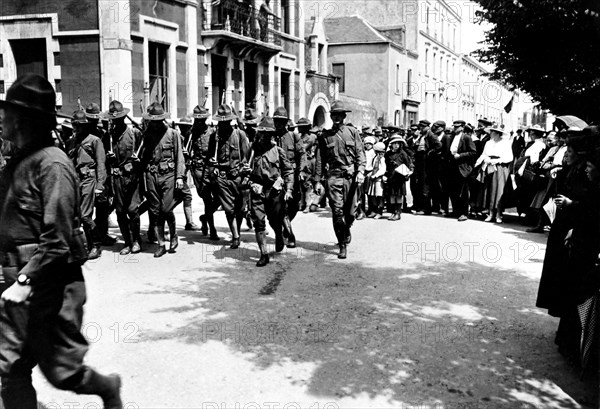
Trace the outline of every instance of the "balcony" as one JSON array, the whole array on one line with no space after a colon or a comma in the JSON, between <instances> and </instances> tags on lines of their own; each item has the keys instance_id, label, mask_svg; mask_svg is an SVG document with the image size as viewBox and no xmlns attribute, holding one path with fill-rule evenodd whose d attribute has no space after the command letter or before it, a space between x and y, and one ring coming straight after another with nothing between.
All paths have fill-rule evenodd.
<instances>
[{"instance_id":1,"label":"balcony","mask_svg":"<svg viewBox=\"0 0 600 409\"><path fill-rule=\"evenodd\" d=\"M280 34L281 19L265 7L257 8L248 0L204 0L207 14L202 35L206 46L210 49L215 47L220 48L227 46L233 50L241 58L250 53L260 53L272 56L280 52L282 42Z\"/></svg>"}]
</instances>

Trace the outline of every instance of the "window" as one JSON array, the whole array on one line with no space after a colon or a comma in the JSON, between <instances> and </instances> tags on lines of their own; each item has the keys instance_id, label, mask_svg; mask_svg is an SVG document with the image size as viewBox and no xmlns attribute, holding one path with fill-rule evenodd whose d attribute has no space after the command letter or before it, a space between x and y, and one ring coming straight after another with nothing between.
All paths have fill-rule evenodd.
<instances>
[{"instance_id":1,"label":"window","mask_svg":"<svg viewBox=\"0 0 600 409\"><path fill-rule=\"evenodd\" d=\"M54 57L54 65L56 66L60 66L60 52L55 52L53 53Z\"/></svg>"},{"instance_id":2,"label":"window","mask_svg":"<svg viewBox=\"0 0 600 409\"><path fill-rule=\"evenodd\" d=\"M281 71L280 93L281 95L281 105L284 106L288 113L290 112L290 72Z\"/></svg>"},{"instance_id":3,"label":"window","mask_svg":"<svg viewBox=\"0 0 600 409\"><path fill-rule=\"evenodd\" d=\"M16 65L16 71L18 77L26 73L35 73L47 79L47 64L46 41L45 37L40 39L29 39L9 40L10 47L11 47Z\"/></svg>"},{"instance_id":4,"label":"window","mask_svg":"<svg viewBox=\"0 0 600 409\"><path fill-rule=\"evenodd\" d=\"M428 73L428 50L425 50L425 75L429 74Z\"/></svg>"},{"instance_id":5,"label":"window","mask_svg":"<svg viewBox=\"0 0 600 409\"><path fill-rule=\"evenodd\" d=\"M323 55L324 47L324 45L323 44L319 44L318 47L318 54L317 59L318 57L317 66L317 72L322 73L324 70L322 66L324 60L326 56Z\"/></svg>"},{"instance_id":6,"label":"window","mask_svg":"<svg viewBox=\"0 0 600 409\"><path fill-rule=\"evenodd\" d=\"M446 63L446 82L449 82L449 60L447 60Z\"/></svg>"},{"instance_id":7,"label":"window","mask_svg":"<svg viewBox=\"0 0 600 409\"><path fill-rule=\"evenodd\" d=\"M399 93L400 91L400 66L398 63L396 66L396 93Z\"/></svg>"},{"instance_id":8,"label":"window","mask_svg":"<svg viewBox=\"0 0 600 409\"><path fill-rule=\"evenodd\" d=\"M148 46L149 48L149 58L150 102L158 101L162 105L166 112L169 109L168 104L169 99L168 92L168 46L156 43L150 42Z\"/></svg>"},{"instance_id":9,"label":"window","mask_svg":"<svg viewBox=\"0 0 600 409\"><path fill-rule=\"evenodd\" d=\"M290 34L291 33L290 29L289 8L289 0L281 0L281 19L283 26L283 31L288 34Z\"/></svg>"},{"instance_id":10,"label":"window","mask_svg":"<svg viewBox=\"0 0 600 409\"><path fill-rule=\"evenodd\" d=\"M333 74L336 76L340 77L339 80L339 92L345 92L345 63L334 63L333 65L332 63Z\"/></svg>"},{"instance_id":11,"label":"window","mask_svg":"<svg viewBox=\"0 0 600 409\"><path fill-rule=\"evenodd\" d=\"M62 92L61 79L55 79L55 90L57 93Z\"/></svg>"},{"instance_id":12,"label":"window","mask_svg":"<svg viewBox=\"0 0 600 409\"><path fill-rule=\"evenodd\" d=\"M437 54L435 53L433 53L432 66L432 77L436 78L436 62Z\"/></svg>"},{"instance_id":13,"label":"window","mask_svg":"<svg viewBox=\"0 0 600 409\"><path fill-rule=\"evenodd\" d=\"M0 94L5 94L5 84L4 80L0 80Z\"/></svg>"},{"instance_id":14,"label":"window","mask_svg":"<svg viewBox=\"0 0 600 409\"><path fill-rule=\"evenodd\" d=\"M0 68L4 67L3 60L3 56L4 55L0 54Z\"/></svg>"},{"instance_id":15,"label":"window","mask_svg":"<svg viewBox=\"0 0 600 409\"><path fill-rule=\"evenodd\" d=\"M453 34L452 47L454 49L456 49L456 28L454 26L453 30Z\"/></svg>"},{"instance_id":16,"label":"window","mask_svg":"<svg viewBox=\"0 0 600 409\"><path fill-rule=\"evenodd\" d=\"M426 11L426 30L428 34L430 30L429 23L429 17L430 11L429 6L427 6Z\"/></svg>"},{"instance_id":17,"label":"window","mask_svg":"<svg viewBox=\"0 0 600 409\"><path fill-rule=\"evenodd\" d=\"M440 80L442 80L443 74L443 56L440 56L439 65L439 76Z\"/></svg>"},{"instance_id":18,"label":"window","mask_svg":"<svg viewBox=\"0 0 600 409\"><path fill-rule=\"evenodd\" d=\"M412 79L412 69L409 69L407 75L407 94L409 97L412 93L412 85L411 87Z\"/></svg>"}]
</instances>

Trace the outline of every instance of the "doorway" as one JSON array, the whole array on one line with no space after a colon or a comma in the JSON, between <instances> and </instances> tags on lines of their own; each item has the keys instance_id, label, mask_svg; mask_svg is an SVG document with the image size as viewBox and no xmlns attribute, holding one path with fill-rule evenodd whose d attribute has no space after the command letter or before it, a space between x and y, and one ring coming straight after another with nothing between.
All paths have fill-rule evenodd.
<instances>
[{"instance_id":1,"label":"doorway","mask_svg":"<svg viewBox=\"0 0 600 409\"><path fill-rule=\"evenodd\" d=\"M32 73L37 74L47 79L47 64L46 39L42 38L37 39L31 39L9 40L12 51L16 64L17 72L17 76L20 76L26 73Z\"/></svg>"},{"instance_id":2,"label":"doorway","mask_svg":"<svg viewBox=\"0 0 600 409\"><path fill-rule=\"evenodd\" d=\"M245 107L250 105L254 108L256 108L257 86L257 75L258 71L256 63L246 61L244 64L244 83Z\"/></svg>"},{"instance_id":3,"label":"doorway","mask_svg":"<svg viewBox=\"0 0 600 409\"><path fill-rule=\"evenodd\" d=\"M225 103L225 97L224 93L226 89L227 57L211 54L211 64L212 98L212 102L213 110L216 110L221 103Z\"/></svg>"}]
</instances>

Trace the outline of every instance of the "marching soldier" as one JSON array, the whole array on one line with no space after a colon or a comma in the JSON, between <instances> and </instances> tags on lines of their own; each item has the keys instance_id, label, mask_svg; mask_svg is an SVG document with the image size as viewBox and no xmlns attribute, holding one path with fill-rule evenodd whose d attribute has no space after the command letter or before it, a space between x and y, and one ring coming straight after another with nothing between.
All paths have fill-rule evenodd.
<instances>
[{"instance_id":1,"label":"marching soldier","mask_svg":"<svg viewBox=\"0 0 600 409\"><path fill-rule=\"evenodd\" d=\"M124 246L119 255L135 254L141 251L140 223L139 206L141 202L140 191L140 167L136 153L143 138L139 130L128 127L125 123L125 118L130 109L124 107L119 101L112 100L108 110L101 115L111 122L109 134L110 140L110 149L107 154L107 167L111 175L114 205L116 210L119 227L124 240Z\"/></svg>"},{"instance_id":2,"label":"marching soldier","mask_svg":"<svg viewBox=\"0 0 600 409\"><path fill-rule=\"evenodd\" d=\"M286 216L284 219L284 237L287 238L287 248L296 248L295 236L292 229L291 222L295 217L298 211L302 194L301 189L301 185L306 176L306 166L307 160L302 139L300 136L287 129L288 119L289 121L287 110L283 107L278 107L275 111L273 118L276 130L276 139L279 147L283 149L288 159L294 168L294 183L293 196L286 205Z\"/></svg>"},{"instance_id":3,"label":"marching soldier","mask_svg":"<svg viewBox=\"0 0 600 409\"><path fill-rule=\"evenodd\" d=\"M250 176L251 186L251 211L255 229L256 238L261 255L256 265L261 268L270 262L266 248L265 242L266 236L265 231L266 227L265 218L267 218L275 233L276 245L276 251L281 252L284 247L283 234L282 230L286 204L293 196L293 168L282 148L273 141L275 126L272 118L264 117L257 129L257 137L253 145L253 151L252 172Z\"/></svg>"},{"instance_id":4,"label":"marching soldier","mask_svg":"<svg viewBox=\"0 0 600 409\"><path fill-rule=\"evenodd\" d=\"M95 221L103 245L111 246L115 244L116 238L108 234L109 222L109 216L113 209L111 204L113 195L112 186L111 175L107 174L103 193L97 196L95 205L96 213ZM105 152L109 152L111 142L107 132L100 126L101 113L99 105L95 103L89 103L85 109L85 115L88 121L88 132L93 135L97 136L102 142Z\"/></svg>"},{"instance_id":5,"label":"marching soldier","mask_svg":"<svg viewBox=\"0 0 600 409\"><path fill-rule=\"evenodd\" d=\"M6 101L0 101L0 108L4 109L4 136L20 149L2 175L0 183L0 259L4 280L1 285L0 318L0 366L2 407L9 409L34 409L38 407L36 392L32 384L32 368L37 365L49 382L57 388L81 394L97 394L103 399L105 409L123 409L120 394L121 379L116 375L105 376L82 364L89 345L80 331L83 318L83 305L85 301L85 284L81 267L87 257L87 248L80 228L79 207L79 181L71 161L54 143L51 133L56 124L55 93L51 84L40 75L26 74L17 78L6 94ZM75 116L80 122L85 119L84 111L78 111Z\"/></svg>"},{"instance_id":6,"label":"marching soldier","mask_svg":"<svg viewBox=\"0 0 600 409\"><path fill-rule=\"evenodd\" d=\"M143 118L149 121L147 126L141 160L145 169L146 193L149 204L149 212L156 222L155 233L158 243L158 248L154 255L155 259L164 256L167 252L165 245L165 221L169 227L170 244L169 253L174 253L178 245L178 240L173 209L180 203L182 198L181 191L184 187L185 165L181 143L181 138L178 132L166 125L165 120L169 116L160 103L155 102L148 108L148 112L143 114Z\"/></svg>"},{"instance_id":7,"label":"marching soldier","mask_svg":"<svg viewBox=\"0 0 600 409\"><path fill-rule=\"evenodd\" d=\"M351 241L351 227L354 221L357 203L355 197L357 186L364 182L364 174L366 161L362 141L356 129L343 124L347 112L352 112L345 108L343 102L335 101L332 105L330 114L334 127L330 130L323 131L323 137L319 145L316 160L315 190L319 195L324 189L320 181L327 176L328 189L327 193L332 213L334 230L339 243L339 251L338 258L345 259L347 255L347 246Z\"/></svg>"},{"instance_id":8,"label":"marching soldier","mask_svg":"<svg viewBox=\"0 0 600 409\"><path fill-rule=\"evenodd\" d=\"M255 109L253 108L247 108L245 112L244 117L242 121L244 126L244 130L249 140L250 145L254 142L256 135L256 128L260 121ZM243 208L245 211L245 217L247 226L249 230L253 230L253 226L252 219L250 209L250 190L243 190L244 199L244 203Z\"/></svg>"},{"instance_id":9,"label":"marching soldier","mask_svg":"<svg viewBox=\"0 0 600 409\"><path fill-rule=\"evenodd\" d=\"M249 142L245 133L238 129L233 129L231 121L237 118L228 105L221 104L213 117L218 123L217 129L210 139L209 150L214 155L210 160L210 164L215 167L213 175L216 185L216 190L221 204L225 212L232 236L231 249L239 249L240 241L239 232L244 215L242 211L243 205L242 186L243 174L246 169L249 149Z\"/></svg>"},{"instance_id":10,"label":"marching soldier","mask_svg":"<svg viewBox=\"0 0 600 409\"><path fill-rule=\"evenodd\" d=\"M214 219L213 215L219 205L214 186L211 182L210 177L213 168L209 168L208 162L210 158L209 149L210 136L214 132L213 128L208 126L206 120L210 115L207 109L196 106L193 111L193 122L180 124L184 138L186 147L183 154L187 156L187 162L199 197L202 198L204 205L204 214L200 216L201 228L202 234L206 236L210 230L210 239L216 241L220 240L214 224Z\"/></svg>"},{"instance_id":11,"label":"marching soldier","mask_svg":"<svg viewBox=\"0 0 600 409\"><path fill-rule=\"evenodd\" d=\"M101 257L101 247L102 237L93 219L94 207L96 200L96 196L104 193L106 177L106 170L105 165L106 157L104 147L100 138L90 133L87 118L83 110L74 112L71 122L74 134L69 155L72 159L80 179L81 203L81 212L82 222L90 250L88 258L95 259Z\"/></svg>"}]
</instances>

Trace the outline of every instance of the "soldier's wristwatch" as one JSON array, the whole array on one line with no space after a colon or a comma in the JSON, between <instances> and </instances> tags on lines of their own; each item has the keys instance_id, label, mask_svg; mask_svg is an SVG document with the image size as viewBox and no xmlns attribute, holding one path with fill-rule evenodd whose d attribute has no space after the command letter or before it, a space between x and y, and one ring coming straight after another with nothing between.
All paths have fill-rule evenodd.
<instances>
[{"instance_id":1,"label":"soldier's wristwatch","mask_svg":"<svg viewBox=\"0 0 600 409\"><path fill-rule=\"evenodd\" d=\"M30 285L31 281L30 277L29 277L25 274L18 274L17 279L17 283L20 285L25 286Z\"/></svg>"}]
</instances>

